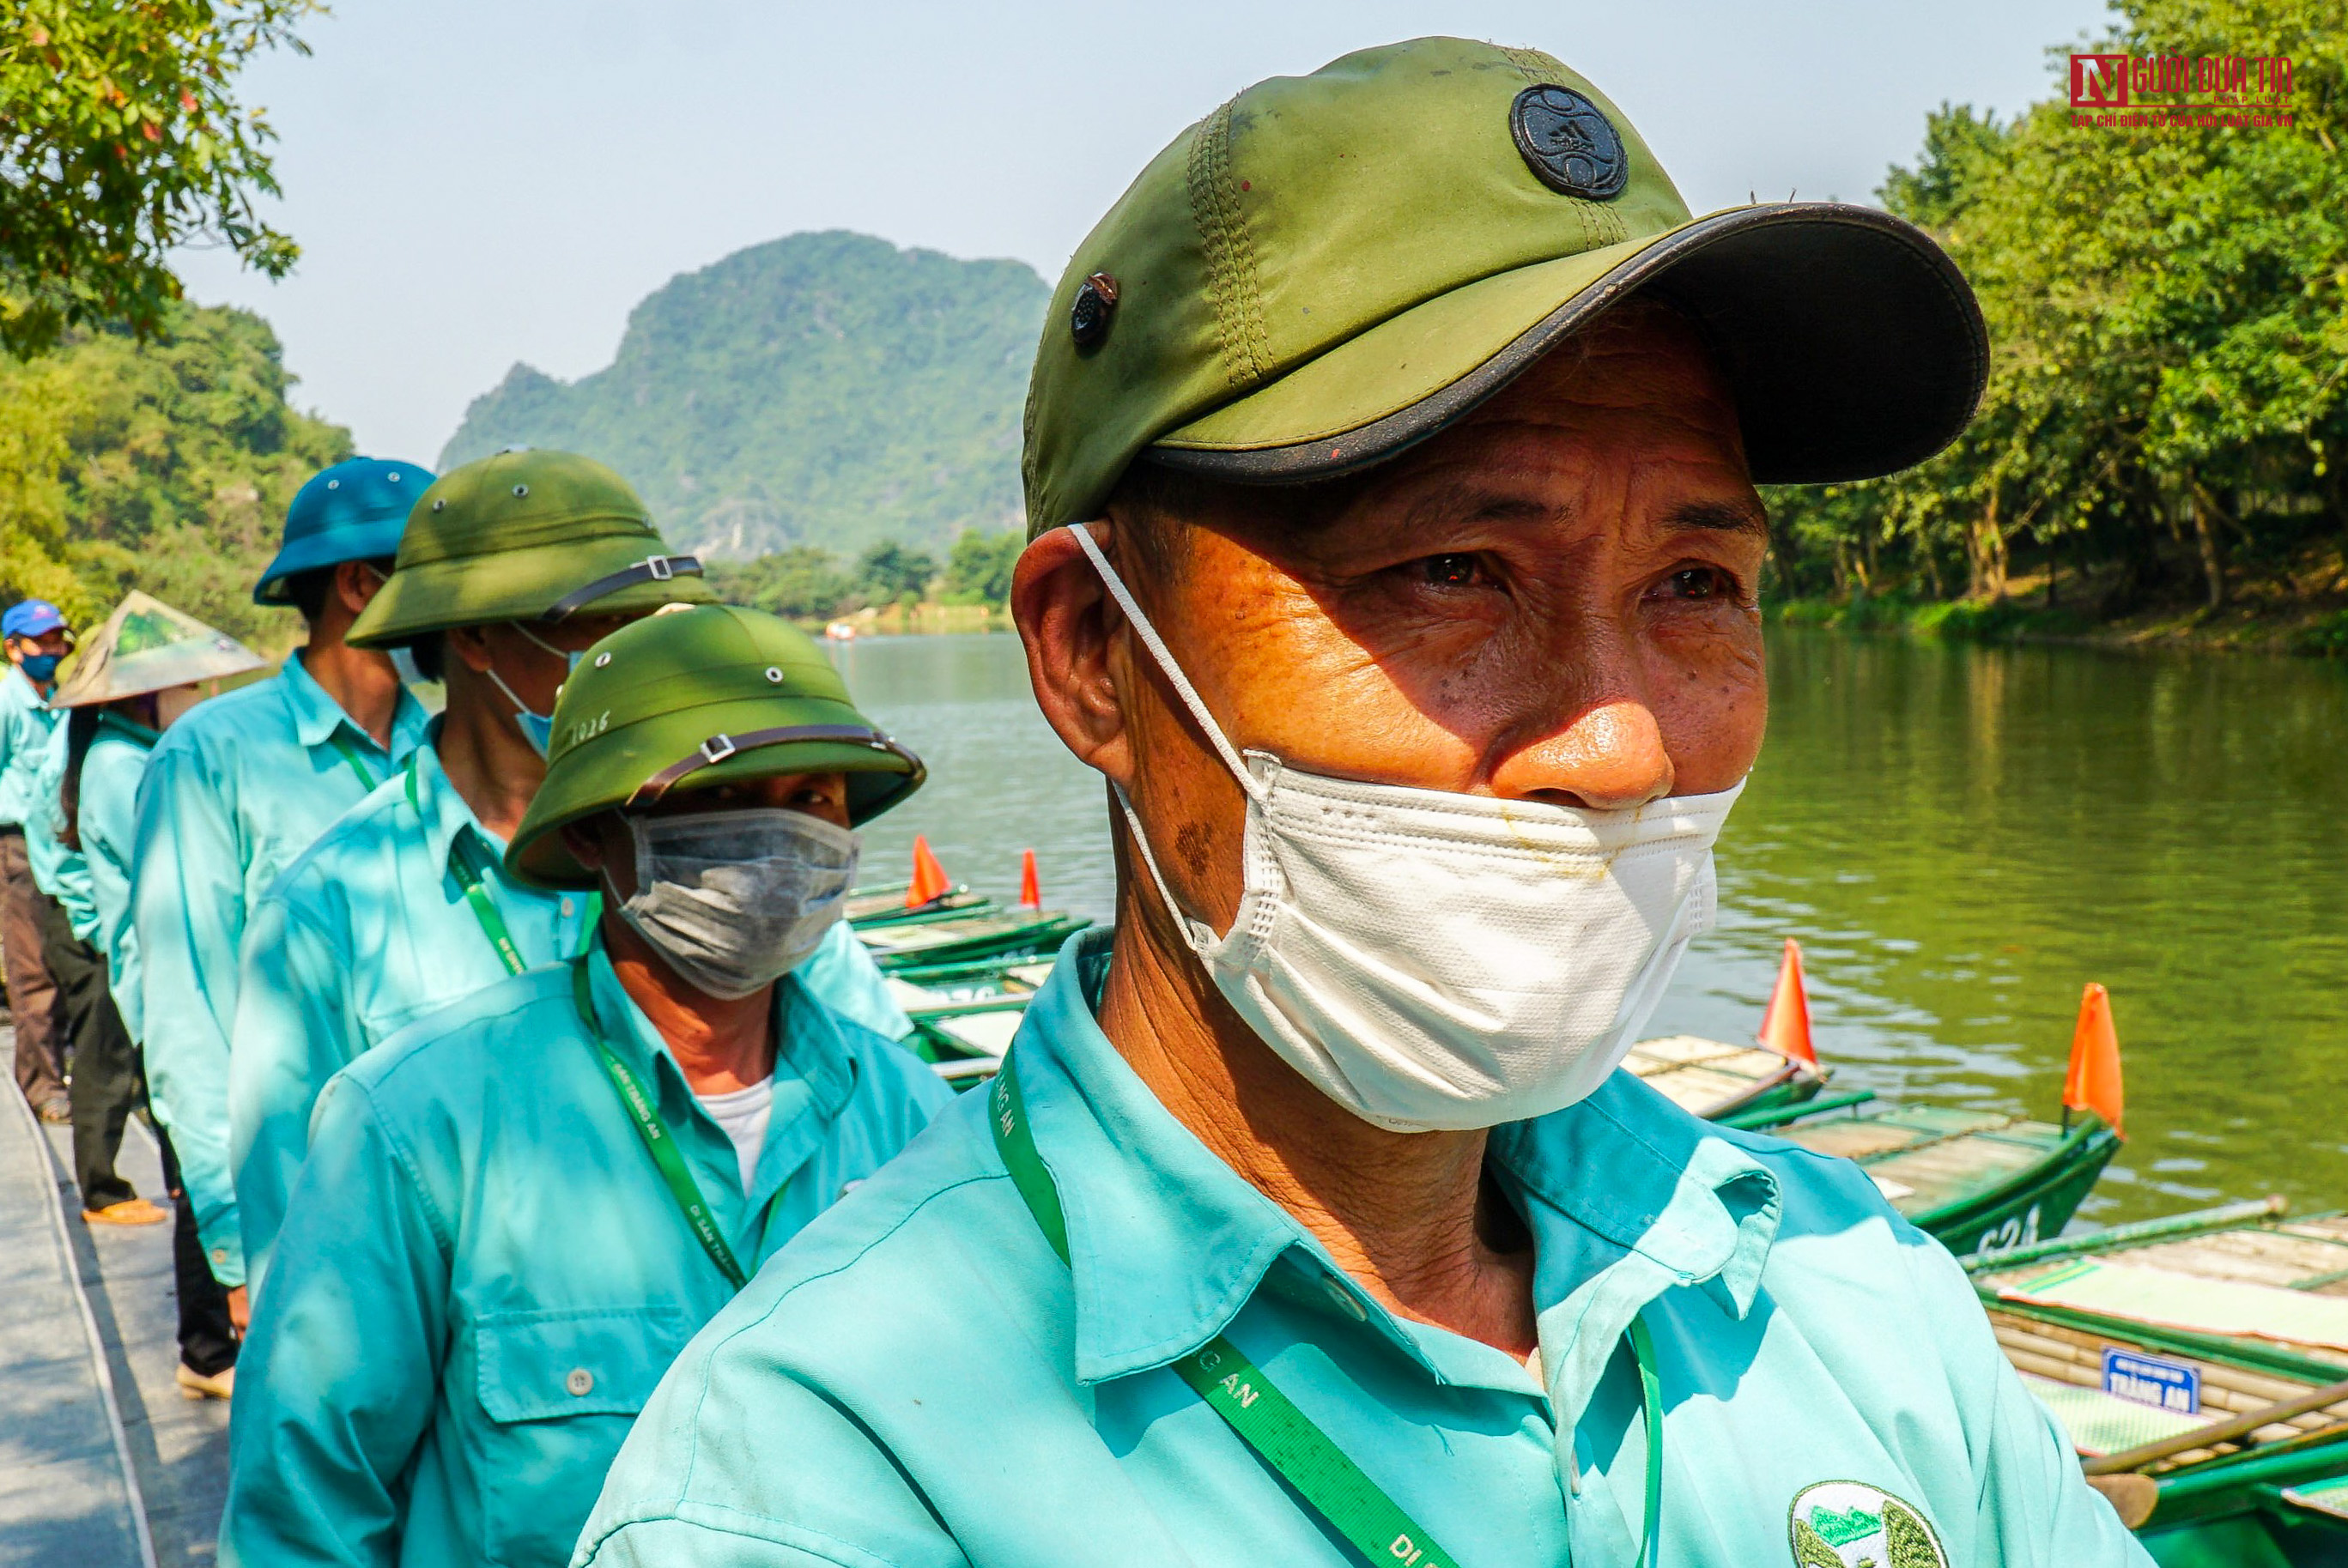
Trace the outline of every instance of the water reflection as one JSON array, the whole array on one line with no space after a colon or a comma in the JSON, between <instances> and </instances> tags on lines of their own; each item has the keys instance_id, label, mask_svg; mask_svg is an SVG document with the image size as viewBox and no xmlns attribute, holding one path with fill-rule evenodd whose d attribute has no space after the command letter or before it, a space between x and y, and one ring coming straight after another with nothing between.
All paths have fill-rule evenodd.
<instances>
[{"instance_id":1,"label":"water reflection","mask_svg":"<svg viewBox=\"0 0 2348 1568\"><path fill-rule=\"evenodd\" d=\"M1782 937L1797 936L1807 954L1819 1047L1849 1085L2052 1115L2081 986L2092 979L2110 987L2127 1056L2131 1143L2083 1214L2105 1222L2280 1190L2303 1209L2348 1204L2348 1142L2336 1090L2348 973L2340 825L2348 810L2348 678L2335 666L2292 661L1872 641L1779 628L1772 633L1769 744L1721 845L1722 927L1694 951L1656 1025L1726 1038L1750 1034L1766 997ZM1063 750L1035 711L1014 638L878 639L838 654L859 701L930 760L932 786L868 835L874 873L902 866L913 831L926 831L955 876L1006 897L1015 889L1018 850L1037 849L1050 903L1105 916L1112 886L1101 784Z\"/></svg>"}]
</instances>

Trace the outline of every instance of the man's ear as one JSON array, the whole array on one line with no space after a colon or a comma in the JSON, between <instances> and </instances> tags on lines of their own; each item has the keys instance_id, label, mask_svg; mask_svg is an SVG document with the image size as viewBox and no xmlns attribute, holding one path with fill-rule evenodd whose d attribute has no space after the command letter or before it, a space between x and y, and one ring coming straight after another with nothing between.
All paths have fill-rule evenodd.
<instances>
[{"instance_id":1,"label":"man's ear","mask_svg":"<svg viewBox=\"0 0 2348 1568\"><path fill-rule=\"evenodd\" d=\"M383 575L367 562L360 560L345 560L336 564L333 569L332 589L345 609L355 617L365 610L383 586Z\"/></svg>"},{"instance_id":2,"label":"man's ear","mask_svg":"<svg viewBox=\"0 0 2348 1568\"><path fill-rule=\"evenodd\" d=\"M1097 571L1067 528L1049 530L1029 544L1015 565L1010 606L1025 645L1034 693L1047 722L1076 756L1123 787L1131 785L1131 754L1122 699L1113 673L1111 652L1125 621ZM1113 563L1117 562L1114 525L1106 519L1084 525Z\"/></svg>"},{"instance_id":3,"label":"man's ear","mask_svg":"<svg viewBox=\"0 0 2348 1568\"><path fill-rule=\"evenodd\" d=\"M489 671L494 661L485 635L485 628L475 626L448 628L444 633L445 661L450 663L460 662L477 674Z\"/></svg>"},{"instance_id":4,"label":"man's ear","mask_svg":"<svg viewBox=\"0 0 2348 1568\"><path fill-rule=\"evenodd\" d=\"M579 863L591 872L599 872L602 867L603 851L602 840L592 825L592 818L565 825L559 830L565 845Z\"/></svg>"}]
</instances>

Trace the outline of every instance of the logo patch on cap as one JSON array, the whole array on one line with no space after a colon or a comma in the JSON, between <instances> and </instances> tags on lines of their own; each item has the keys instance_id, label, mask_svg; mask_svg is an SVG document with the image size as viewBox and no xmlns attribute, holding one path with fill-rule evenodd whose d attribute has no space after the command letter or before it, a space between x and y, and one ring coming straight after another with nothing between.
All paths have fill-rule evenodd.
<instances>
[{"instance_id":1,"label":"logo patch on cap","mask_svg":"<svg viewBox=\"0 0 2348 1568\"><path fill-rule=\"evenodd\" d=\"M1805 1488L1794 1501L1788 1515L1789 1546L1797 1568L1948 1568L1948 1557L1921 1512L1893 1495L1859 1481L1825 1481Z\"/></svg>"},{"instance_id":2,"label":"logo patch on cap","mask_svg":"<svg viewBox=\"0 0 2348 1568\"><path fill-rule=\"evenodd\" d=\"M1585 96L1560 86L1543 84L1527 88L1515 98L1509 118L1513 139L1529 168L1541 182L1560 194L1604 201L1621 194L1628 181L1628 156L1618 132L1599 108Z\"/></svg>"}]
</instances>

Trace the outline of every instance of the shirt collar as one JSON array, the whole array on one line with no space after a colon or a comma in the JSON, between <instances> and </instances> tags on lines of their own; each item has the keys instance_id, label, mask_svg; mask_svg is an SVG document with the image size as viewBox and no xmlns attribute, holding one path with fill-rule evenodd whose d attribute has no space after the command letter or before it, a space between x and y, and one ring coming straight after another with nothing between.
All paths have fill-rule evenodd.
<instances>
[{"instance_id":1,"label":"shirt collar","mask_svg":"<svg viewBox=\"0 0 2348 1568\"><path fill-rule=\"evenodd\" d=\"M760 1188L780 1184L815 1149L849 1102L856 1083L856 1067L832 1014L793 974L778 983L774 1111L758 1168ZM705 1118L665 1040L619 981L600 936L589 945L590 999L606 1044L633 1069L656 1080L662 1113L674 1128L694 1115ZM765 1195L755 1190L749 1196L757 1203Z\"/></svg>"},{"instance_id":2,"label":"shirt collar","mask_svg":"<svg viewBox=\"0 0 2348 1568\"><path fill-rule=\"evenodd\" d=\"M306 671L299 651L286 658L281 671L281 688L293 717L296 739L306 748L329 743L339 728L347 728L353 739L371 754L386 754L383 749ZM389 753L396 765L422 738L427 718L419 703L403 684L396 698Z\"/></svg>"},{"instance_id":3,"label":"shirt collar","mask_svg":"<svg viewBox=\"0 0 2348 1568\"><path fill-rule=\"evenodd\" d=\"M1076 1307L1076 1377L1088 1384L1159 1366L1202 1345L1231 1322L1282 1256L1294 1251L1351 1298L1344 1307L1439 1377L1418 1340L1334 1267L1303 1226L1206 1148L1161 1105L1102 1033L1093 1013L1111 951L1107 931L1074 938L1028 1010L1016 1041L1020 1089L1035 1136L1066 1212ZM1494 1130L1491 1152L1533 1227L1543 1367L1562 1425L1578 1416L1632 1317L1648 1301L1674 1286L1703 1286L1739 1317L1751 1307L1778 1221L1776 1178L1744 1150L1622 1073L1589 1100L1550 1116Z\"/></svg>"},{"instance_id":4,"label":"shirt collar","mask_svg":"<svg viewBox=\"0 0 2348 1568\"><path fill-rule=\"evenodd\" d=\"M481 826L472 810L448 779L438 758L437 746L440 721L436 717L427 728L426 742L410 753L403 770L405 792L419 818L431 866L438 867L447 865L451 847L459 834L469 832L487 848L487 863L500 866L506 845L502 840Z\"/></svg>"}]
</instances>

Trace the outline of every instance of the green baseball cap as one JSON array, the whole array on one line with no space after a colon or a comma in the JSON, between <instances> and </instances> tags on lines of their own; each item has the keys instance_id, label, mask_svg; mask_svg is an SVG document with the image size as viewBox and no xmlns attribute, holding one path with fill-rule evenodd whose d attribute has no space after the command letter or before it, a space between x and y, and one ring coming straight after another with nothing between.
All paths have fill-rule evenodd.
<instances>
[{"instance_id":1,"label":"green baseball cap","mask_svg":"<svg viewBox=\"0 0 2348 1568\"><path fill-rule=\"evenodd\" d=\"M542 886L592 886L596 877L572 856L558 829L606 810L650 806L673 789L798 773L846 773L850 821L859 825L898 804L925 781L924 764L854 708L839 671L808 635L774 615L733 606L712 605L658 613L613 632L589 649L558 696L545 778L508 848L505 866L516 877Z\"/></svg>"},{"instance_id":2,"label":"green baseball cap","mask_svg":"<svg viewBox=\"0 0 2348 1568\"><path fill-rule=\"evenodd\" d=\"M1026 405L1024 472L1030 533L1094 518L1136 457L1231 483L1276 485L1335 477L1388 459L1467 415L1575 330L1634 293L1668 301L1697 323L1737 398L1751 473L1761 483L1844 481L1905 468L1947 446L1970 420L1987 374L1987 336L1969 284L1929 235L1881 210L1835 202L1762 203L1694 219L1659 161L1619 108L1586 79L1540 52L1438 36L1359 52L1306 76L1259 82L1186 131L1151 163L1076 251L1048 310Z\"/></svg>"},{"instance_id":3,"label":"green baseball cap","mask_svg":"<svg viewBox=\"0 0 2348 1568\"><path fill-rule=\"evenodd\" d=\"M566 452L522 449L502 452L455 469L431 484L417 500L400 537L395 570L346 635L355 647L384 647L454 627L509 621L559 622L573 613L625 613L675 602L714 603L697 557L670 553L636 494L617 473L591 459Z\"/></svg>"}]
</instances>

